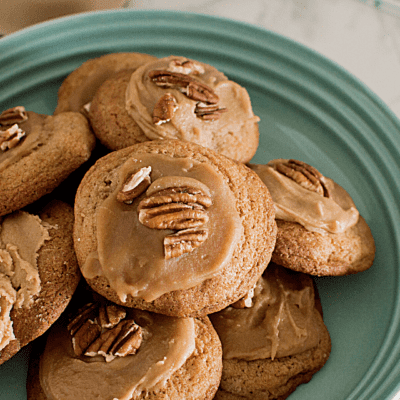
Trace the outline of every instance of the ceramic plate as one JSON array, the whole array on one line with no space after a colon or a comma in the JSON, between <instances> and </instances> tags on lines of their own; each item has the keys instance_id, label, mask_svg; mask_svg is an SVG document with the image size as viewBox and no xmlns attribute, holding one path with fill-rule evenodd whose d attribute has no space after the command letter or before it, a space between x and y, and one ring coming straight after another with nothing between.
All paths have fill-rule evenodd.
<instances>
[{"instance_id":1,"label":"ceramic plate","mask_svg":"<svg viewBox=\"0 0 400 400\"><path fill-rule=\"evenodd\" d=\"M87 59L110 52L131 51L149 53L157 56L182 55L211 64L242 85L249 91L255 113L260 117L261 144L252 162L265 163L274 158L296 158L311 164L343 186L350 194L371 228L377 244L376 259L371 269L353 276L316 279L324 309L325 322L332 336L332 354L324 368L314 376L311 382L301 386L290 396L290 400L317 399L331 400L354 399L376 400L391 399L400 391L400 299L399 295L400 253L400 122L381 100L356 79L337 65L301 45L263 29L229 20L194 14L150 11L121 10L77 15L41 24L0 39L0 110L19 105L40 113L52 113L55 108L58 88L65 76ZM0 398L4 400L26 400L25 383L30 346L0 367Z\"/></svg>"}]
</instances>

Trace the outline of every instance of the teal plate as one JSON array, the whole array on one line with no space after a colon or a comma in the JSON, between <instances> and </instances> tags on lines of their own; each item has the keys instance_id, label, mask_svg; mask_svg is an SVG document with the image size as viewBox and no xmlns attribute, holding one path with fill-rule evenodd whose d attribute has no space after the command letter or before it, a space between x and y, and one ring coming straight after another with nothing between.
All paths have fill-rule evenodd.
<instances>
[{"instance_id":1,"label":"teal plate","mask_svg":"<svg viewBox=\"0 0 400 400\"><path fill-rule=\"evenodd\" d=\"M340 67L307 48L276 34L243 23L196 14L150 11L118 10L77 15L40 24L0 39L0 110L21 104L32 111L51 114L56 107L57 90L65 76L87 59L110 52L131 51L149 53L157 56L184 55L213 65L248 89L255 113L260 117L261 144L252 162L264 163L274 158L296 158L311 164L346 188L371 228L377 244L376 259L371 269L358 275L336 278L318 278L317 283L323 303L325 321L332 338L332 353L325 367L314 376L310 383L301 386L290 396L291 400L393 399L400 390L400 168L400 122L381 100L360 82ZM0 398L4 400L26 400L25 385L30 346L0 367Z\"/></svg>"}]
</instances>

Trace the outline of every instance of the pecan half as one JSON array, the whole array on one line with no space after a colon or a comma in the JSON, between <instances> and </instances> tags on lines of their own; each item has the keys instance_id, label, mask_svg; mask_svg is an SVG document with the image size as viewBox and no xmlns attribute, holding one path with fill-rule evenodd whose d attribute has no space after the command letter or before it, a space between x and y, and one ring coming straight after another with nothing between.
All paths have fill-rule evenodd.
<instances>
[{"instance_id":1,"label":"pecan half","mask_svg":"<svg viewBox=\"0 0 400 400\"><path fill-rule=\"evenodd\" d=\"M296 182L301 186L309 190L319 194L325 197L330 197L330 193L326 183L325 177L315 168L301 161L290 159L291 160L276 163L275 167L277 171Z\"/></svg>"},{"instance_id":2,"label":"pecan half","mask_svg":"<svg viewBox=\"0 0 400 400\"><path fill-rule=\"evenodd\" d=\"M70 322L67 327L72 337L72 344L74 352L77 356L83 355L89 345L100 335L101 331L101 327L97 324L96 320L97 312L98 307L97 304L89 303L79 310L76 316Z\"/></svg>"},{"instance_id":3,"label":"pecan half","mask_svg":"<svg viewBox=\"0 0 400 400\"><path fill-rule=\"evenodd\" d=\"M25 131L24 131L20 128L19 128L18 124L15 124L10 127L4 131L0 131L0 150L5 151L14 147L18 145L23 137L25 136Z\"/></svg>"},{"instance_id":4,"label":"pecan half","mask_svg":"<svg viewBox=\"0 0 400 400\"><path fill-rule=\"evenodd\" d=\"M177 101L175 97L170 93L166 93L159 99L154 108L152 117L154 125L160 125L167 122L171 120L174 114L178 107Z\"/></svg>"},{"instance_id":5,"label":"pecan half","mask_svg":"<svg viewBox=\"0 0 400 400\"><path fill-rule=\"evenodd\" d=\"M97 339L101 332L101 328L95 321L87 320L72 337L72 342L74 353L78 356L83 355L90 344Z\"/></svg>"},{"instance_id":6,"label":"pecan half","mask_svg":"<svg viewBox=\"0 0 400 400\"><path fill-rule=\"evenodd\" d=\"M219 119L222 113L227 112L227 110L225 107L219 108L218 105L202 103L203 102L197 102L196 106L194 111L197 117L202 119L204 120L213 121Z\"/></svg>"},{"instance_id":7,"label":"pecan half","mask_svg":"<svg viewBox=\"0 0 400 400\"><path fill-rule=\"evenodd\" d=\"M190 228L181 230L173 234L169 235L164 238L164 249L165 259L169 259L174 257L178 257L185 253L189 253L199 246L207 239L208 235L208 229L202 228Z\"/></svg>"},{"instance_id":8,"label":"pecan half","mask_svg":"<svg viewBox=\"0 0 400 400\"><path fill-rule=\"evenodd\" d=\"M4 111L0 114L0 125L4 127L6 126L10 126L24 122L28 119L28 115L25 109L26 108L22 106L18 106L16 107L10 108Z\"/></svg>"},{"instance_id":9,"label":"pecan half","mask_svg":"<svg viewBox=\"0 0 400 400\"><path fill-rule=\"evenodd\" d=\"M103 355L107 362L117 357L123 357L129 354L135 354L140 346L142 339L142 328L131 319L126 319L126 312L123 307L113 304L89 303L78 311L77 315L71 321L67 327L71 334L74 353L78 356L92 356Z\"/></svg>"},{"instance_id":10,"label":"pecan half","mask_svg":"<svg viewBox=\"0 0 400 400\"><path fill-rule=\"evenodd\" d=\"M183 61L176 59L177 60L173 60L169 63L168 70L168 71L186 74L192 74L197 75L202 74L205 72L203 66L191 60L183 60Z\"/></svg>"},{"instance_id":11,"label":"pecan half","mask_svg":"<svg viewBox=\"0 0 400 400\"><path fill-rule=\"evenodd\" d=\"M67 327L68 330L70 331L71 335L75 335L75 334L86 321L90 319L94 321L96 319L98 306L96 303L89 303L80 309L79 309L75 316L69 323Z\"/></svg>"},{"instance_id":12,"label":"pecan half","mask_svg":"<svg viewBox=\"0 0 400 400\"><path fill-rule=\"evenodd\" d=\"M159 87L176 89L182 92L190 99L212 104L218 104L219 99L215 92L208 86L186 74L171 72L167 70L153 70L148 73L150 79Z\"/></svg>"},{"instance_id":13,"label":"pecan half","mask_svg":"<svg viewBox=\"0 0 400 400\"><path fill-rule=\"evenodd\" d=\"M129 177L128 177L120 190L117 195L117 201L123 202L127 204L131 204L135 198L139 196L148 188L151 183L150 172L151 174L151 166L147 167L144 167L135 172Z\"/></svg>"},{"instance_id":14,"label":"pecan half","mask_svg":"<svg viewBox=\"0 0 400 400\"><path fill-rule=\"evenodd\" d=\"M107 362L111 361L117 357L117 356L122 357L135 354L141 345L142 337L142 328L132 320L125 320L120 322L111 329L105 331L94 341L88 347L85 353L86 356L91 356L100 355L104 356Z\"/></svg>"},{"instance_id":15,"label":"pecan half","mask_svg":"<svg viewBox=\"0 0 400 400\"><path fill-rule=\"evenodd\" d=\"M104 304L99 307L99 323L102 328L112 328L118 324L122 320L126 317L126 312L124 308L114 304L108 305Z\"/></svg>"},{"instance_id":16,"label":"pecan half","mask_svg":"<svg viewBox=\"0 0 400 400\"><path fill-rule=\"evenodd\" d=\"M197 190L192 190L186 187L180 188L178 187L154 193L140 202L138 206L139 220L142 224L150 228L157 229L167 229L176 230L194 228L205 224L208 220L208 216L205 209L212 205L212 201L210 197Z\"/></svg>"}]
</instances>

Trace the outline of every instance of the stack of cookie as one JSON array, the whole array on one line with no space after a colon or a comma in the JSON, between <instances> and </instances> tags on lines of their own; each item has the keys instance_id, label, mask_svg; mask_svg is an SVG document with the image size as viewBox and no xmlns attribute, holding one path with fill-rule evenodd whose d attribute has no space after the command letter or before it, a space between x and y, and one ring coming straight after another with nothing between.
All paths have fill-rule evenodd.
<instances>
[{"instance_id":1,"label":"stack of cookie","mask_svg":"<svg viewBox=\"0 0 400 400\"><path fill-rule=\"evenodd\" d=\"M88 61L68 76L60 88L55 115L42 117L18 107L2 113L0 141L6 143L0 152L0 208L3 212L0 231L1 307L2 361L53 325L43 341L35 341L27 383L28 399L42 400L57 399L283 399L324 366L331 351L330 336L323 321L321 305L312 275L341 275L363 271L372 265L375 250L372 235L346 191L309 165L299 161L276 159L264 165L249 164L258 146L258 118L253 112L247 91L210 65L176 56L160 58L138 53L115 53ZM29 328L39 327L35 336L23 341L16 318L23 313L33 315ZM44 325L39 323L45 314L42 298L61 304ZM63 160L74 153L81 156L61 173ZM73 181L71 205L52 198L64 196ZM53 209L65 211L62 221L50 219ZM59 134L68 144L56 153ZM34 219L36 226L19 223L19 219ZM56 287L47 270L58 277ZM27 128L28 120L37 128ZM65 245L55 241L65 237Z\"/></svg>"},{"instance_id":2,"label":"stack of cookie","mask_svg":"<svg viewBox=\"0 0 400 400\"><path fill-rule=\"evenodd\" d=\"M0 324L0 362L6 361L27 344L47 330L66 308L80 280L80 274L74 250L72 237L74 216L72 206L64 201L56 200L39 204L35 202L52 191L69 175L88 160L95 143L95 138L86 119L79 113L67 112L54 116L46 116L27 111L22 107L18 106L0 113L0 292L1 319Z\"/></svg>"}]
</instances>

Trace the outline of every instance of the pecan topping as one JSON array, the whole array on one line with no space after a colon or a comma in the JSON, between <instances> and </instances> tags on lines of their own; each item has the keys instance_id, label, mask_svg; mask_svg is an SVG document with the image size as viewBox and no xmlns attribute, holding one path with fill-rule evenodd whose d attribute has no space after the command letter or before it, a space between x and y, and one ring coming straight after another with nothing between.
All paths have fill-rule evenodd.
<instances>
[{"instance_id":1,"label":"pecan topping","mask_svg":"<svg viewBox=\"0 0 400 400\"><path fill-rule=\"evenodd\" d=\"M135 354L141 345L142 337L142 328L131 319L126 319L126 312L123 307L112 304L106 304L90 303L78 311L77 316L69 323L68 328L72 337L72 342L74 353L78 356L87 356L91 357L101 355L109 362L117 357L123 357L130 354Z\"/></svg>"},{"instance_id":2,"label":"pecan topping","mask_svg":"<svg viewBox=\"0 0 400 400\"><path fill-rule=\"evenodd\" d=\"M207 214L206 209L212 205L212 199L200 189L184 186L186 187L172 187L157 191L142 199L138 206L139 220L143 225L153 229L168 229L178 231L166 236L163 243L165 259L169 259L174 257L178 257L183 254L191 252L202 244L208 237L208 229L201 226L208 222L209 218Z\"/></svg>"},{"instance_id":3,"label":"pecan topping","mask_svg":"<svg viewBox=\"0 0 400 400\"><path fill-rule=\"evenodd\" d=\"M125 320L120 322L112 328L103 332L99 337L90 344L85 352L85 356L93 356L100 355L104 356L107 362L111 361L118 356L123 357L135 354L141 345L142 337L142 328L132 320Z\"/></svg>"},{"instance_id":4,"label":"pecan topping","mask_svg":"<svg viewBox=\"0 0 400 400\"><path fill-rule=\"evenodd\" d=\"M6 110L1 113L0 116L0 125L4 127L9 126L10 126L24 122L28 119L28 115L25 109L26 108L22 106L18 106Z\"/></svg>"},{"instance_id":5,"label":"pecan topping","mask_svg":"<svg viewBox=\"0 0 400 400\"><path fill-rule=\"evenodd\" d=\"M0 130L0 150L5 151L14 147L18 145L23 137L24 137L26 132L19 128L18 124L15 124L10 127L4 131Z\"/></svg>"},{"instance_id":6,"label":"pecan topping","mask_svg":"<svg viewBox=\"0 0 400 400\"><path fill-rule=\"evenodd\" d=\"M165 259L169 259L174 257L178 257L183 254L191 252L198 247L207 239L208 235L208 230L204 228L190 228L181 230L173 234L169 235L164 238L164 249Z\"/></svg>"},{"instance_id":7,"label":"pecan topping","mask_svg":"<svg viewBox=\"0 0 400 400\"><path fill-rule=\"evenodd\" d=\"M318 170L311 166L301 161L291 159L286 162L278 162L275 167L277 171L291 179L297 183L301 186L309 190L317 193L325 197L330 197L329 189L327 187L325 178Z\"/></svg>"},{"instance_id":8,"label":"pecan topping","mask_svg":"<svg viewBox=\"0 0 400 400\"><path fill-rule=\"evenodd\" d=\"M97 339L101 332L101 328L95 321L87 320L73 336L72 339L72 343L75 354L79 356L83 355L90 344Z\"/></svg>"},{"instance_id":9,"label":"pecan topping","mask_svg":"<svg viewBox=\"0 0 400 400\"><path fill-rule=\"evenodd\" d=\"M89 303L80 309L79 309L76 315L70 322L67 327L67 328L70 332L73 336L88 319L94 320L97 314L97 305L93 303Z\"/></svg>"},{"instance_id":10,"label":"pecan topping","mask_svg":"<svg viewBox=\"0 0 400 400\"><path fill-rule=\"evenodd\" d=\"M131 204L135 198L139 196L148 188L151 183L150 172L151 174L151 166L148 167L144 167L133 173L125 182L120 190L117 195L117 201L123 202L127 204Z\"/></svg>"},{"instance_id":11,"label":"pecan topping","mask_svg":"<svg viewBox=\"0 0 400 400\"><path fill-rule=\"evenodd\" d=\"M196 105L195 112L196 116L204 120L214 121L220 118L221 114L227 111L227 109L223 107L223 108L218 107L218 105L202 103L203 102L198 102Z\"/></svg>"},{"instance_id":12,"label":"pecan topping","mask_svg":"<svg viewBox=\"0 0 400 400\"><path fill-rule=\"evenodd\" d=\"M99 309L99 323L102 328L112 328L117 325L120 321L126 317L126 312L124 308L114 304L108 305L102 304Z\"/></svg>"},{"instance_id":13,"label":"pecan topping","mask_svg":"<svg viewBox=\"0 0 400 400\"><path fill-rule=\"evenodd\" d=\"M172 72L187 74L193 74L197 75L202 74L205 72L203 66L190 60L186 60L182 61L177 59L172 61L171 61L169 65L168 70Z\"/></svg>"},{"instance_id":14,"label":"pecan topping","mask_svg":"<svg viewBox=\"0 0 400 400\"><path fill-rule=\"evenodd\" d=\"M101 331L101 327L96 323L97 308L96 304L89 303L84 307L78 311L77 316L71 321L67 327L72 337L72 343L73 349L76 355L81 356L85 352L87 347L100 335Z\"/></svg>"},{"instance_id":15,"label":"pecan topping","mask_svg":"<svg viewBox=\"0 0 400 400\"><path fill-rule=\"evenodd\" d=\"M149 77L158 87L176 89L182 92L190 99L212 104L217 104L219 100L218 96L214 92L210 87L196 80L190 76L185 74L167 71L168 70L153 70L149 72Z\"/></svg>"},{"instance_id":16,"label":"pecan topping","mask_svg":"<svg viewBox=\"0 0 400 400\"><path fill-rule=\"evenodd\" d=\"M205 209L212 205L212 199L198 190L194 190L190 188L182 187L184 188L172 188L168 190L163 190L155 193L141 201L138 206L139 216L139 221L144 225L150 228L157 229L170 229L175 230L193 228L203 225L208 221L208 216Z\"/></svg>"},{"instance_id":17,"label":"pecan topping","mask_svg":"<svg viewBox=\"0 0 400 400\"><path fill-rule=\"evenodd\" d=\"M160 125L169 121L170 121L178 107L176 99L172 94L167 93L161 97L156 104L153 111L153 123L156 125Z\"/></svg>"}]
</instances>

